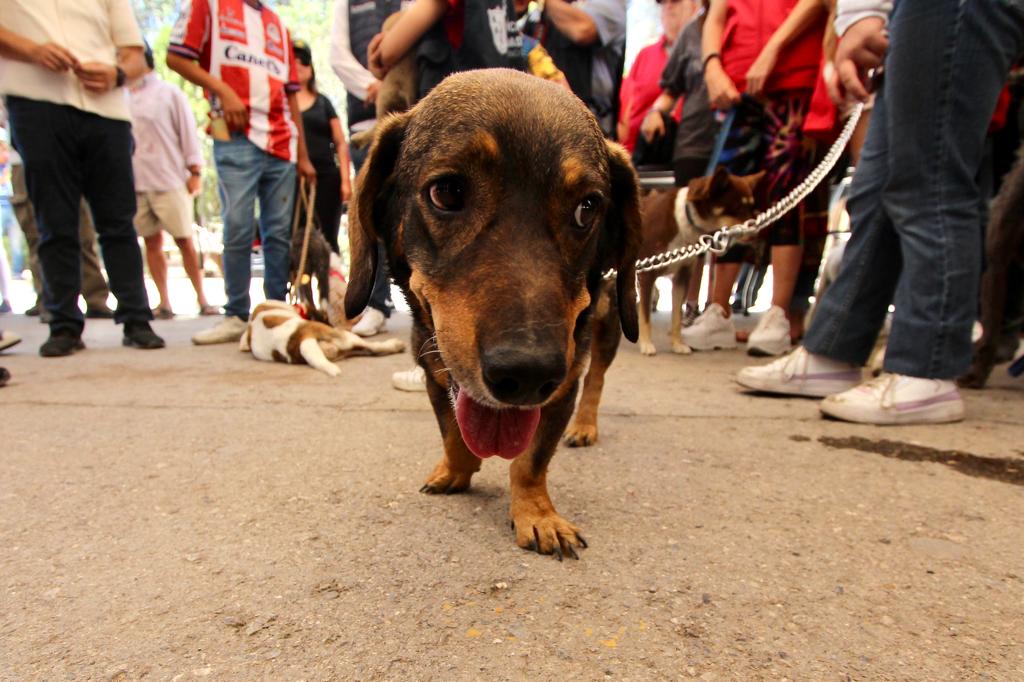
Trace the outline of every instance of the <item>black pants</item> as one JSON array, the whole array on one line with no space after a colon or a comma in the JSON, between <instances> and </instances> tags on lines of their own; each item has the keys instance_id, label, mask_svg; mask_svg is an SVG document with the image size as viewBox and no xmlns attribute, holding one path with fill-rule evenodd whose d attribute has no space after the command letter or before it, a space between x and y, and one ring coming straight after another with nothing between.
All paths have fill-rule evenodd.
<instances>
[{"instance_id":1,"label":"black pants","mask_svg":"<svg viewBox=\"0 0 1024 682\"><path fill-rule=\"evenodd\" d=\"M81 289L81 258L79 236L79 206L83 195L90 205L111 289L118 302L114 317L117 322L152 319L144 284L142 260L133 223L136 207L131 157L133 141L128 121L109 119L68 106L10 96L7 101L14 144L23 158L26 183L30 200L35 210L40 235L39 254L45 281L44 301L52 317L51 331L62 329L81 334L85 320L77 304Z\"/></svg>"},{"instance_id":2,"label":"black pants","mask_svg":"<svg viewBox=\"0 0 1024 682\"><path fill-rule=\"evenodd\" d=\"M332 251L339 254L338 240L342 210L341 179L340 171L335 169L328 172L318 171L317 176L315 210L318 224Z\"/></svg>"}]
</instances>

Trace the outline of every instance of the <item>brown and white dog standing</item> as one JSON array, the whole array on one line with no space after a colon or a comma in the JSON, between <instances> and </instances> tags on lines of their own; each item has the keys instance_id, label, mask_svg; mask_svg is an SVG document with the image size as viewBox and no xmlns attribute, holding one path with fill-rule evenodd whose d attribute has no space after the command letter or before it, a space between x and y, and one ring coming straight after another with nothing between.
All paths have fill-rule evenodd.
<instances>
[{"instance_id":1,"label":"brown and white dog standing","mask_svg":"<svg viewBox=\"0 0 1024 682\"><path fill-rule=\"evenodd\" d=\"M700 236L745 221L755 214L757 186L765 172L747 176L733 176L719 166L713 175L692 180L687 187L649 194L640 202L643 221L643 239L639 254L640 259L697 243ZM652 295L657 277L672 276L672 313L669 333L674 353L685 354L692 351L681 339L682 309L687 297L689 281L697 260L690 259L662 269L638 273L639 348L643 355L656 355L651 332Z\"/></svg>"},{"instance_id":2,"label":"brown and white dog standing","mask_svg":"<svg viewBox=\"0 0 1024 682\"><path fill-rule=\"evenodd\" d=\"M359 177L350 227L352 265L345 307L350 316L365 308L377 271L377 241L384 243L390 273L405 295L413 316L412 346L427 376L427 387L445 450L421 491L444 494L465 491L486 457L510 459L511 518L518 546L545 554L577 556L577 549L586 545L577 527L557 514L546 487L547 466L573 413L579 380L586 369L593 339L605 352L590 363L607 365L622 335L637 340L634 266L640 239L639 187L626 150L605 140L595 119L578 98L552 83L511 70L487 69L451 75L408 112L383 119ZM609 267L619 270L615 282L607 286L602 275Z\"/></svg>"},{"instance_id":3,"label":"brown and white dog standing","mask_svg":"<svg viewBox=\"0 0 1024 682\"><path fill-rule=\"evenodd\" d=\"M405 351L405 344L401 340L369 341L345 329L338 329L323 323L304 319L294 307L284 302L270 300L257 305L251 316L248 325L239 342L239 351L250 352L259 360L280 362L292 364L307 364L332 376L339 376L340 370L333 362L355 354L385 355Z\"/></svg>"}]
</instances>

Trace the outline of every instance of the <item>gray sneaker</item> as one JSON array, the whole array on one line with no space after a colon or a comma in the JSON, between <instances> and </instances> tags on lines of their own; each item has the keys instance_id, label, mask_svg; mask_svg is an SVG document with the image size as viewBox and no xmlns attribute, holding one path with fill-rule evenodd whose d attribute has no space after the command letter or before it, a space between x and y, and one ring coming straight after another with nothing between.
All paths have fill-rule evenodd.
<instances>
[{"instance_id":1,"label":"gray sneaker","mask_svg":"<svg viewBox=\"0 0 1024 682\"><path fill-rule=\"evenodd\" d=\"M214 327L198 333L192 337L192 343L196 345L207 345L237 342L241 338L247 327L247 323L240 318L233 316L225 317L225 318Z\"/></svg>"}]
</instances>

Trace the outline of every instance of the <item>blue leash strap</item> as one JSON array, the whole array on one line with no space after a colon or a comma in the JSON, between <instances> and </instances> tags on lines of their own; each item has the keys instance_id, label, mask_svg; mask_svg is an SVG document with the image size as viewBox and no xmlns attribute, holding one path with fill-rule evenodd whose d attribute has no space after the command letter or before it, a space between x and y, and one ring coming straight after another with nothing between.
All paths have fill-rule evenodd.
<instances>
[{"instance_id":1,"label":"blue leash strap","mask_svg":"<svg viewBox=\"0 0 1024 682\"><path fill-rule=\"evenodd\" d=\"M713 174L717 166L729 134L736 117L736 107L732 107L725 115L716 138L711 157L705 172L706 177Z\"/></svg>"}]
</instances>

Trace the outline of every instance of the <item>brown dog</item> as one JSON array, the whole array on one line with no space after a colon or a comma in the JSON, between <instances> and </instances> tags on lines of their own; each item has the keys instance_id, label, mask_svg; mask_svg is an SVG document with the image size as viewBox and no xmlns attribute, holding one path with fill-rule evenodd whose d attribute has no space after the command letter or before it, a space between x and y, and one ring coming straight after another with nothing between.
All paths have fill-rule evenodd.
<instances>
[{"instance_id":1,"label":"brown dog","mask_svg":"<svg viewBox=\"0 0 1024 682\"><path fill-rule=\"evenodd\" d=\"M757 186L765 172L747 176L733 176L720 166L711 176L692 179L686 188L653 193L644 197L641 204L642 222L642 241L639 255L641 259L696 243L700 236L744 221L755 214ZM656 350L651 337L652 296L656 279L661 276L672 276L672 313L669 333L674 353L685 354L692 351L681 339L682 312L692 271L698 261L690 259L659 270L638 273L639 348L643 355L655 355Z\"/></svg>"},{"instance_id":2,"label":"brown dog","mask_svg":"<svg viewBox=\"0 0 1024 682\"><path fill-rule=\"evenodd\" d=\"M376 117L379 121L389 114L403 112L409 109L416 100L417 94L418 76L416 60L416 49L411 49L387 73L381 83L375 104ZM356 148L363 148L371 142L374 136L375 127L352 135L350 141ZM380 31L385 32L390 30L402 15L402 11L391 14L385 20Z\"/></svg>"},{"instance_id":3,"label":"brown dog","mask_svg":"<svg viewBox=\"0 0 1024 682\"><path fill-rule=\"evenodd\" d=\"M992 206L986 234L986 268L981 280L981 320L983 333L976 346L970 370L957 381L961 386L983 389L996 362L1007 359L998 357L1001 333L1003 329L1011 266L1024 264L1024 146L1018 150L1017 161L1005 178L1002 186Z\"/></svg>"},{"instance_id":4,"label":"brown dog","mask_svg":"<svg viewBox=\"0 0 1024 682\"><path fill-rule=\"evenodd\" d=\"M428 376L427 387L444 443L444 454L421 490L427 493L454 493L467 489L483 458L496 455L510 460L511 516L518 546L543 553L574 556L585 543L577 528L557 514L546 489L546 470L573 411L578 382L586 366L593 336L603 348L616 346L623 331L632 342L637 339L634 268L640 233L637 179L624 148L604 140L595 119L578 99L554 84L510 70L469 71L449 77L409 112L382 121L358 181L350 234L352 262L346 309L353 316L366 306L374 279L378 239L384 243L392 276L405 295L413 313L412 347ZM613 267L620 270L613 286L621 307L606 295L602 273Z\"/></svg>"}]
</instances>

